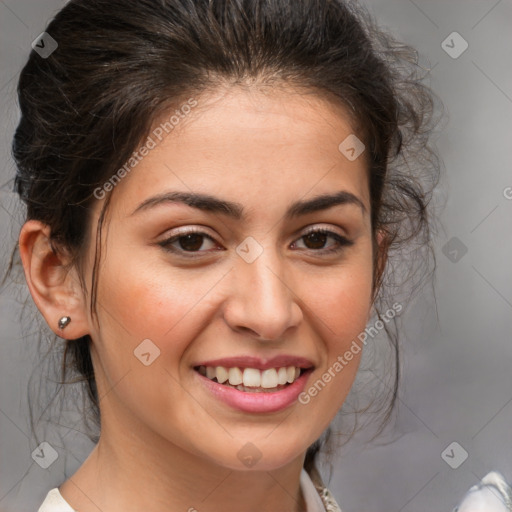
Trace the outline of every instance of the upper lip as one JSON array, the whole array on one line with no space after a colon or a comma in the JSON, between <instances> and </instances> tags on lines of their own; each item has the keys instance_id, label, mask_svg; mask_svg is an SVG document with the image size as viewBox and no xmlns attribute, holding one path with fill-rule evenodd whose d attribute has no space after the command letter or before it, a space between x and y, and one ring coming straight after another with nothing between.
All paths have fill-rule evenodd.
<instances>
[{"instance_id":1,"label":"upper lip","mask_svg":"<svg viewBox=\"0 0 512 512\"><path fill-rule=\"evenodd\" d=\"M280 355L267 359L251 356L240 356L210 360L199 362L193 365L194 367L201 366L215 367L220 366L230 368L238 367L239 368L253 368L261 370L291 366L308 369L314 366L311 361L303 357L288 355Z\"/></svg>"}]
</instances>

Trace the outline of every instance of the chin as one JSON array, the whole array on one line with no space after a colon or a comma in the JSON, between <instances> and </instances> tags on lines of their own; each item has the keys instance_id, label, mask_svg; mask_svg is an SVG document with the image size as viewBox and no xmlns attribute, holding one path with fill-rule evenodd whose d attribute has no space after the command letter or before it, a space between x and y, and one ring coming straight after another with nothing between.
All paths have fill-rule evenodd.
<instances>
[{"instance_id":1,"label":"chin","mask_svg":"<svg viewBox=\"0 0 512 512\"><path fill-rule=\"evenodd\" d=\"M233 438L223 453L213 454L207 455L214 463L235 471L273 471L283 467L305 454L308 446L304 446L303 441L299 444L288 444L283 440L277 439L270 441L262 436L259 439L243 441Z\"/></svg>"}]
</instances>

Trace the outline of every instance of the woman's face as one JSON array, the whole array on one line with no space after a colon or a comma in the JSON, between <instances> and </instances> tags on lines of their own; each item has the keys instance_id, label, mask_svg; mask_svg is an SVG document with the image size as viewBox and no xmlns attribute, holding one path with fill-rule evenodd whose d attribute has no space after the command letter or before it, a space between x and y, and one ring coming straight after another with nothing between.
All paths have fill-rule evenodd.
<instances>
[{"instance_id":1,"label":"woman's face","mask_svg":"<svg viewBox=\"0 0 512 512\"><path fill-rule=\"evenodd\" d=\"M233 88L226 93L195 98L199 104L165 137L155 145L115 188L104 225L95 320L89 317L93 360L101 399L102 435L142 437L146 446L171 444L186 453L231 469L273 469L300 457L327 427L342 404L354 380L361 354L352 344L369 319L372 290L372 247L369 192L364 154L353 160L338 148L353 132L344 110L323 100L284 89L270 94ZM240 377L246 387L265 386L266 392L239 391ZM94 248L90 246L86 271L90 279ZM225 379L227 375L234 384L230 387L211 378ZM103 201L95 205L96 220ZM301 376L289 385L299 371Z\"/></svg>"}]
</instances>

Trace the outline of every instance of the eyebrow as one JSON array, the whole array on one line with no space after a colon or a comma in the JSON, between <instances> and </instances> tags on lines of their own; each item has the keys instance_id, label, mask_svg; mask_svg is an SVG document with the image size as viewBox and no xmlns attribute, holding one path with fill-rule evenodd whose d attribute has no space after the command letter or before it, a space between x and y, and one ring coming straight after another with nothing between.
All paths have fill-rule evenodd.
<instances>
[{"instance_id":1,"label":"eyebrow","mask_svg":"<svg viewBox=\"0 0 512 512\"><path fill-rule=\"evenodd\" d=\"M221 214L234 219L239 220L245 218L245 212L242 204L225 200L206 194L199 193L171 191L151 197L142 202L132 213L132 215L166 203L182 203L197 209L208 212ZM308 200L302 200L292 203L287 210L285 214L285 219L288 220L301 216L331 208L340 205L354 205L361 208L363 215L368 212L363 202L355 195L347 191L340 191L333 194L326 194L320 195Z\"/></svg>"}]
</instances>

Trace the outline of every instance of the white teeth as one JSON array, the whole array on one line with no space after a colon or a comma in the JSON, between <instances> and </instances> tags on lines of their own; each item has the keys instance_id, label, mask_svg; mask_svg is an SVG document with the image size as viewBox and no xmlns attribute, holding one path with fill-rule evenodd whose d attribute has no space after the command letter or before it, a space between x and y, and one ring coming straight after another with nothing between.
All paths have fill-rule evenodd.
<instances>
[{"instance_id":1,"label":"white teeth","mask_svg":"<svg viewBox=\"0 0 512 512\"><path fill-rule=\"evenodd\" d=\"M272 388L277 387L278 383L278 378L277 371L274 369L268 369L261 372L261 387L266 388Z\"/></svg>"},{"instance_id":2,"label":"white teeth","mask_svg":"<svg viewBox=\"0 0 512 512\"><path fill-rule=\"evenodd\" d=\"M261 383L261 373L259 370L251 368L245 368L243 372L243 385L249 387L260 387Z\"/></svg>"},{"instance_id":3,"label":"white teeth","mask_svg":"<svg viewBox=\"0 0 512 512\"><path fill-rule=\"evenodd\" d=\"M283 385L287 383L287 369L286 367L282 367L278 369L277 375L278 381L278 385Z\"/></svg>"},{"instance_id":4,"label":"white teeth","mask_svg":"<svg viewBox=\"0 0 512 512\"><path fill-rule=\"evenodd\" d=\"M227 381L229 377L229 374L225 367L218 366L217 368L216 366L216 376L217 380L219 383L223 383Z\"/></svg>"},{"instance_id":5,"label":"white teeth","mask_svg":"<svg viewBox=\"0 0 512 512\"><path fill-rule=\"evenodd\" d=\"M229 376L229 383L234 386L236 386L243 383L243 376L241 371L239 368L235 367L236 368L230 368L228 372Z\"/></svg>"},{"instance_id":6,"label":"white teeth","mask_svg":"<svg viewBox=\"0 0 512 512\"><path fill-rule=\"evenodd\" d=\"M210 379L215 379L222 384L229 384L235 387L242 388L252 388L269 389L276 388L292 383L299 378L301 372L300 368L293 366L274 368L263 370L252 368L239 369L238 367L228 368L222 366L210 367L200 366L198 369L199 373Z\"/></svg>"}]
</instances>

